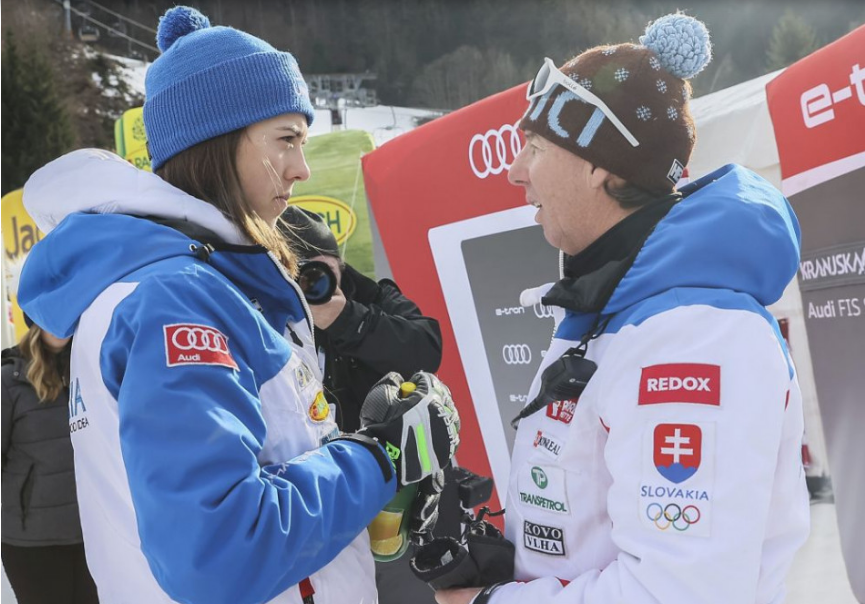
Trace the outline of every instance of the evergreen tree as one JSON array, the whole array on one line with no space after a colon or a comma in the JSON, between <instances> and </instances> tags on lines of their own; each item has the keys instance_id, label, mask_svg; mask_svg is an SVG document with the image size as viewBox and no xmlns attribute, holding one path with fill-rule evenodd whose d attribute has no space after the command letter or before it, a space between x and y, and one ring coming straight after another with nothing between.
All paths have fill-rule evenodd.
<instances>
[{"instance_id":1,"label":"evergreen tree","mask_svg":"<svg viewBox=\"0 0 865 604\"><path fill-rule=\"evenodd\" d=\"M2 131L2 194L6 193L21 187L35 170L71 149L75 139L73 128L66 108L60 95L49 63L37 45L19 45L11 33L7 33L2 58L2 120L4 124Z\"/></svg>"},{"instance_id":2,"label":"evergreen tree","mask_svg":"<svg viewBox=\"0 0 865 604\"><path fill-rule=\"evenodd\" d=\"M788 10L777 23L773 29L772 35L767 53L767 69L772 71L786 67L818 49L820 45L817 41L814 29L801 17Z\"/></svg>"}]
</instances>

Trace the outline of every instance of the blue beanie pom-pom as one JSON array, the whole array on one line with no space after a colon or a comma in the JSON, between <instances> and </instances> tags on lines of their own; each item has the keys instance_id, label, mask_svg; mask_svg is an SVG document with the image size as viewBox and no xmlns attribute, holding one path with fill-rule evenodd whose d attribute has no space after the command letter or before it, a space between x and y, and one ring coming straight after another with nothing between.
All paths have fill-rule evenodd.
<instances>
[{"instance_id":1,"label":"blue beanie pom-pom","mask_svg":"<svg viewBox=\"0 0 865 604\"><path fill-rule=\"evenodd\" d=\"M166 11L164 15L160 18L156 37L157 45L161 52L166 52L176 40L197 30L209 28L211 24L208 18L196 9L185 6L177 6Z\"/></svg>"},{"instance_id":2,"label":"blue beanie pom-pom","mask_svg":"<svg viewBox=\"0 0 865 604\"><path fill-rule=\"evenodd\" d=\"M639 38L640 43L655 53L664 69L678 78L689 79L702 71L711 60L712 49L708 30L702 22L692 17L681 14L670 14L656 20L648 26L644 35Z\"/></svg>"}]
</instances>

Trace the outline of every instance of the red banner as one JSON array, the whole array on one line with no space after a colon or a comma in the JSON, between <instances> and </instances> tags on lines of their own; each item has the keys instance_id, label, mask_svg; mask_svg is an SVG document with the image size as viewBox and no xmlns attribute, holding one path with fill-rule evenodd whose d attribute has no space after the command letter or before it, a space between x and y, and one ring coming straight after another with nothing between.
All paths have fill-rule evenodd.
<instances>
[{"instance_id":1,"label":"red banner","mask_svg":"<svg viewBox=\"0 0 865 604\"><path fill-rule=\"evenodd\" d=\"M523 141L516 125L526 108L524 84L454 112L398 137L362 158L367 193L393 274L401 289L420 306L424 313L440 320L444 342L443 362L439 374L452 391L462 417L462 444L458 453L460 464L484 475L491 476L490 466L455 339L427 235L432 228L523 205L525 201L522 190L507 183L507 172Z\"/></svg>"},{"instance_id":2,"label":"red banner","mask_svg":"<svg viewBox=\"0 0 865 604\"><path fill-rule=\"evenodd\" d=\"M802 234L801 258L798 278L812 366L832 481L841 546L853 592L860 602L865 602L865 541L865 519L860 512L865 506L865 484L862 480L861 460L865 452L860 426L865 425L865 407L862 403L865 378L862 369L862 347L865 340L865 198L862 193L865 188L865 25L793 65L767 86L769 107L778 144L782 176L782 189L798 216Z\"/></svg>"},{"instance_id":3,"label":"red banner","mask_svg":"<svg viewBox=\"0 0 865 604\"><path fill-rule=\"evenodd\" d=\"M767 99L777 142L783 179L865 152L865 43L865 25L794 64L767 85Z\"/></svg>"}]
</instances>

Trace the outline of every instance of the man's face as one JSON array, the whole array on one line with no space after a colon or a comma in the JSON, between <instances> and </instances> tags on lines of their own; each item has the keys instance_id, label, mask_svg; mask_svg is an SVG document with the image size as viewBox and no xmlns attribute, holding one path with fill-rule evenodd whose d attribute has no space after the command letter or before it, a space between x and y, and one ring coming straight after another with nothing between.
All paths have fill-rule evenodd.
<instances>
[{"instance_id":1,"label":"man's face","mask_svg":"<svg viewBox=\"0 0 865 604\"><path fill-rule=\"evenodd\" d=\"M547 243L571 255L576 255L587 247L621 218L611 221L611 213L618 213L618 204L603 192L603 180L610 174L528 130L525 134L526 144L515 159L509 172L509 183L525 188L526 202L538 209L534 220L542 226Z\"/></svg>"}]
</instances>

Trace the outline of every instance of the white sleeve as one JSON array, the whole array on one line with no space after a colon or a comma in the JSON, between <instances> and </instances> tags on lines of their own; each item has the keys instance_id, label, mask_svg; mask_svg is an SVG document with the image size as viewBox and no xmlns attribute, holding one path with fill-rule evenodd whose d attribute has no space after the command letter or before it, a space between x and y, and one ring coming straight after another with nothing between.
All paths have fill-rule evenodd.
<instances>
[{"instance_id":1,"label":"white sleeve","mask_svg":"<svg viewBox=\"0 0 865 604\"><path fill-rule=\"evenodd\" d=\"M495 604L535 602L579 604L648 603L753 604L767 595L767 583L774 602L783 595L783 578L763 582L765 550L779 547L792 557L804 529L801 524L788 531L771 520L773 499L789 493L790 506L800 506L801 461L795 435L784 424L799 426L801 422L787 419L786 401L794 380L783 349L769 321L753 312L694 306L667 311L636 326L626 326L612 337L594 380L599 380L595 404L601 420L610 428L603 459L613 481L607 495L613 540L621 553L604 568L582 573L568 581L550 577L506 584L495 591L489 601ZM795 478L776 480L778 473Z\"/></svg>"}]
</instances>

